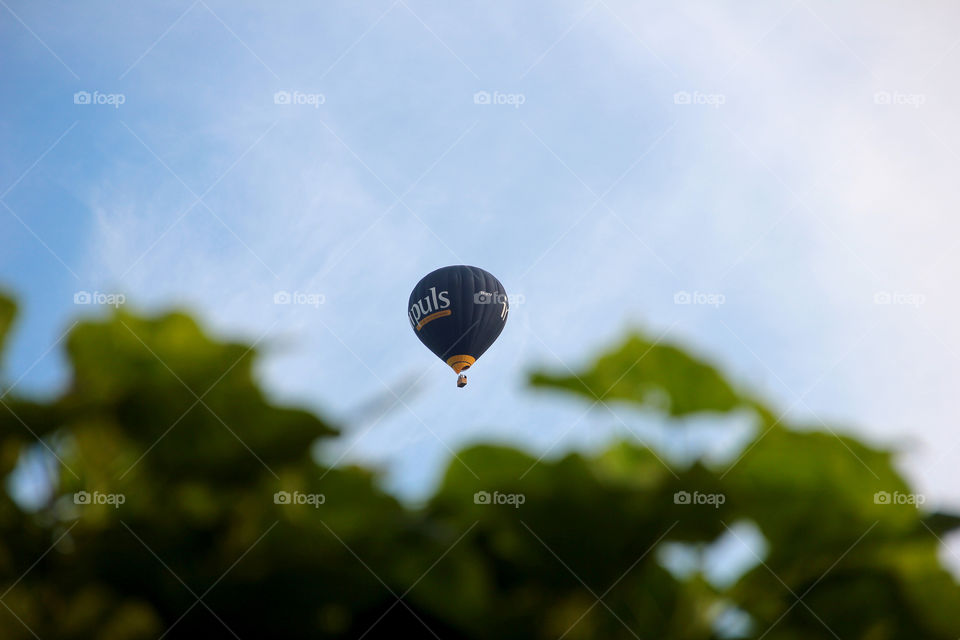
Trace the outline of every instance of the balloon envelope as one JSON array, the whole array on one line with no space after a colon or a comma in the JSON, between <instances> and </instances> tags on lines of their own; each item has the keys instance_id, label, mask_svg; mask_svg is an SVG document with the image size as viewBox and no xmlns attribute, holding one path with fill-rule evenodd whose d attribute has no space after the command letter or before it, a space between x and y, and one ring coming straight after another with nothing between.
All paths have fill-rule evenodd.
<instances>
[{"instance_id":1,"label":"balloon envelope","mask_svg":"<svg viewBox=\"0 0 960 640\"><path fill-rule=\"evenodd\" d=\"M414 287L408 302L408 320L420 341L458 373L470 367L495 341L505 325L509 309L505 288L492 274L478 267L459 265L440 268L427 275Z\"/></svg>"}]
</instances>

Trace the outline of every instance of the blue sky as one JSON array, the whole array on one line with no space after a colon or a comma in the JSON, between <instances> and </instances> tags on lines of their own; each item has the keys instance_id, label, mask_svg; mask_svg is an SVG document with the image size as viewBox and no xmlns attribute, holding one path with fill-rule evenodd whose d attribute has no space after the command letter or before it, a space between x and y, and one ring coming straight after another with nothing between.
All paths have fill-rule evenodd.
<instances>
[{"instance_id":1,"label":"blue sky","mask_svg":"<svg viewBox=\"0 0 960 640\"><path fill-rule=\"evenodd\" d=\"M259 341L266 351L260 374L278 401L303 403L352 428L325 457L380 466L395 491L421 497L458 447L479 440L507 441L547 457L637 434L669 451L676 448L655 417L547 397L523 389L525 374L536 366L577 368L632 327L688 346L762 394L799 424L837 429L908 449L903 469L934 503L960 506L957 476L958 297L957 170L960 164L958 8L942 3L887 8L860 2L626 2L434 3L415 0L246 6L206 0L146 4L0 2L0 282L21 301L22 317L5 364L5 376L20 392L49 393L67 378L57 341L77 316L104 313L101 307L73 303L76 292L123 293L132 308L150 312L185 305L221 333ZM458 262L488 268L516 298L503 336L474 369L466 392L455 389L453 374L416 341L404 320L408 291L429 270ZM385 417L362 408L412 381L419 384ZM322 296L323 305L275 305L278 290ZM699 439L706 448L730 451L745 431L726 438L714 431ZM674 303L682 291L723 297L720 305ZM86 91L97 104L76 104L76 93Z\"/></svg>"}]
</instances>

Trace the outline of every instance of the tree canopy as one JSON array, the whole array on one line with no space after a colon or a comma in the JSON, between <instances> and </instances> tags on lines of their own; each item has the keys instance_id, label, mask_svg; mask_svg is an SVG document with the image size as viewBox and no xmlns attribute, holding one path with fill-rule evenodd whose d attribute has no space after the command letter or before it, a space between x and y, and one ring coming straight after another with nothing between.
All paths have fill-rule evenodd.
<instances>
[{"instance_id":1,"label":"tree canopy","mask_svg":"<svg viewBox=\"0 0 960 640\"><path fill-rule=\"evenodd\" d=\"M0 469L9 490L13 476L33 459L48 471L49 497L31 508L0 491L0 638L44 640L194 638L664 638L691 640L738 637L778 640L833 638L875 640L960 638L960 587L937 559L942 536L960 525L960 517L918 509L910 487L892 465L892 454L827 429L795 425L705 361L677 345L663 345L635 332L581 371L536 371L529 376L532 387L582 398L586 404L616 402L658 413L666 424L678 426L689 416L749 415L756 425L751 438L733 462L674 462L635 441L617 442L601 453L545 458L505 446L475 446L458 452L432 496L422 507L406 505L382 489L373 471L355 466L322 467L310 455L316 440L338 438L337 429L309 411L273 405L253 377L254 348L213 338L182 312L144 318L120 310L106 319L79 323L66 340L71 382L58 396L40 400L4 393L0 402ZM664 560L665 549L681 549L698 558L745 523L757 528L764 542L752 566L726 585L707 578L701 561L681 572ZM0 350L13 324L14 303L0 296Z\"/></svg>"}]
</instances>

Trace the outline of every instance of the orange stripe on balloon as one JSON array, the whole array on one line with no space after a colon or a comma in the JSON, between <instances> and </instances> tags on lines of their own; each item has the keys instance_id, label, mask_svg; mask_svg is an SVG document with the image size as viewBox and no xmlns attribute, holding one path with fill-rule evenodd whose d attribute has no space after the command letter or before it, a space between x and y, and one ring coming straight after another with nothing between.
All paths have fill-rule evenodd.
<instances>
[{"instance_id":1,"label":"orange stripe on balloon","mask_svg":"<svg viewBox=\"0 0 960 640\"><path fill-rule=\"evenodd\" d=\"M425 325L436 318L448 316L452 314L452 310L447 309L440 311L436 312L425 317L416 325L416 330L418 331Z\"/></svg>"}]
</instances>

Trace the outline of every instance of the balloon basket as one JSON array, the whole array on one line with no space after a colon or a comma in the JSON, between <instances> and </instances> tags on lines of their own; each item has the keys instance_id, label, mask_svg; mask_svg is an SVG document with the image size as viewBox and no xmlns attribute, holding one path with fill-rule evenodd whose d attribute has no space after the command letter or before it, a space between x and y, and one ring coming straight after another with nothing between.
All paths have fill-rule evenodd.
<instances>
[{"instance_id":1,"label":"balloon basket","mask_svg":"<svg viewBox=\"0 0 960 640\"><path fill-rule=\"evenodd\" d=\"M467 383L467 376L463 374L458 375L457 383L457 387L459 388L463 388Z\"/></svg>"}]
</instances>

